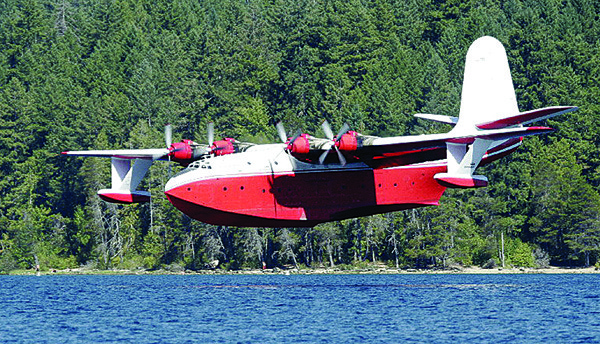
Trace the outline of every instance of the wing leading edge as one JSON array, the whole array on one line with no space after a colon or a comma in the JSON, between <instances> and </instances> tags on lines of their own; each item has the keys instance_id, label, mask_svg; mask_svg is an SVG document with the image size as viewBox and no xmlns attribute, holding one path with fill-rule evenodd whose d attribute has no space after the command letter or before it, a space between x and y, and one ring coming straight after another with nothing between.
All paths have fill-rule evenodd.
<instances>
[{"instance_id":1,"label":"wing leading edge","mask_svg":"<svg viewBox=\"0 0 600 344\"><path fill-rule=\"evenodd\" d=\"M169 149L132 149L128 150L100 150L78 151L68 151L62 152L63 155L76 156L99 157L107 158L130 159L162 160L166 160L169 153Z\"/></svg>"}]
</instances>

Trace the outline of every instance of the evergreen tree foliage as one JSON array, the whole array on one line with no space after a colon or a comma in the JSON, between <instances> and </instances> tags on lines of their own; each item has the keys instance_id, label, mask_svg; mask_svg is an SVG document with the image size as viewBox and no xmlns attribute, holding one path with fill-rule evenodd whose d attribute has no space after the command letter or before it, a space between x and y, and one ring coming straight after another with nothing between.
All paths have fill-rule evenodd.
<instances>
[{"instance_id":1,"label":"evergreen tree foliage","mask_svg":"<svg viewBox=\"0 0 600 344\"><path fill-rule=\"evenodd\" d=\"M593 265L600 259L600 102L600 3L586 0L503 1L281 0L158 0L0 0L0 271L22 268L66 268L85 264L101 268L182 266L191 269L222 267L327 266L364 262L383 263L398 267L420 267L485 264L491 260L517 266L533 266L547 260L556 265ZM95 194L110 183L110 164L102 159L65 159L58 156L62 150L162 147L164 124L173 124L175 141L184 138L206 143L206 125L213 121L218 134L259 143L276 142L275 122L283 121L290 132L298 129L320 135L319 125L325 118L336 128L347 122L358 132L383 136L449 131L449 127L412 118L414 112L458 115L465 55L470 42L483 35L496 36L506 47L521 111L553 105L577 105L580 110L546 122L558 131L548 136L526 140L518 152L480 170L491 179L489 188L475 190L448 190L439 207L413 210L295 229L231 228L194 222L171 206L162 194L167 179L180 168L159 162L153 165L141 186L152 193L152 203L130 206L107 204Z\"/></svg>"}]
</instances>

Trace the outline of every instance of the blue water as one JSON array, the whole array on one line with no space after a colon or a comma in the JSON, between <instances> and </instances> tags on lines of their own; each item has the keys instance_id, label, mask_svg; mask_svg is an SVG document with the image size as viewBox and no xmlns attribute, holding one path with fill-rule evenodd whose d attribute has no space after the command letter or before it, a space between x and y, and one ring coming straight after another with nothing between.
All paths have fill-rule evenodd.
<instances>
[{"instance_id":1,"label":"blue water","mask_svg":"<svg viewBox=\"0 0 600 344\"><path fill-rule=\"evenodd\" d=\"M366 342L387 343L410 342L521 342L583 343L600 342L600 275L314 275L204 276L0 276L0 343L91 343L114 342L139 343L287 343L302 342L343 343Z\"/></svg>"}]
</instances>

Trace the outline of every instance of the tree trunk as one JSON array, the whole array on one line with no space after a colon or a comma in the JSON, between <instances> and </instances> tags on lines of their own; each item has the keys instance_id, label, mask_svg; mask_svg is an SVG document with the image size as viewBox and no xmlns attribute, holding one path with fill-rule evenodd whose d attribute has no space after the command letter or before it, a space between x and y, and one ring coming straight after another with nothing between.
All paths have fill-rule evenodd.
<instances>
[{"instance_id":1,"label":"tree trunk","mask_svg":"<svg viewBox=\"0 0 600 344\"><path fill-rule=\"evenodd\" d=\"M505 260L504 243L504 235L502 231L501 233L501 255L502 267L505 268Z\"/></svg>"},{"instance_id":2,"label":"tree trunk","mask_svg":"<svg viewBox=\"0 0 600 344\"><path fill-rule=\"evenodd\" d=\"M590 256L589 251L586 251L585 254L585 267L589 267L590 265Z\"/></svg>"},{"instance_id":3,"label":"tree trunk","mask_svg":"<svg viewBox=\"0 0 600 344\"><path fill-rule=\"evenodd\" d=\"M329 254L330 267L334 268L332 267L334 267L334 263L332 253L330 249Z\"/></svg>"}]
</instances>

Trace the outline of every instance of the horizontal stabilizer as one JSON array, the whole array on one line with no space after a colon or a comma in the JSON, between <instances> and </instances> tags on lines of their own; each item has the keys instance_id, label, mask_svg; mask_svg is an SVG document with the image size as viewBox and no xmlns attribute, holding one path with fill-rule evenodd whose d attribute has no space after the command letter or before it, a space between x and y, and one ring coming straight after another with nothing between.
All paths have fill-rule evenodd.
<instances>
[{"instance_id":1,"label":"horizontal stabilizer","mask_svg":"<svg viewBox=\"0 0 600 344\"><path fill-rule=\"evenodd\" d=\"M416 117L442 123L454 125L458 122L458 117L441 115L433 114L424 114L418 113L413 115Z\"/></svg>"},{"instance_id":2,"label":"horizontal stabilizer","mask_svg":"<svg viewBox=\"0 0 600 344\"><path fill-rule=\"evenodd\" d=\"M520 125L524 125L553 117L558 115L577 110L577 107L573 106L553 106L520 113L516 115L476 125L480 129L500 129Z\"/></svg>"},{"instance_id":3,"label":"horizontal stabilizer","mask_svg":"<svg viewBox=\"0 0 600 344\"><path fill-rule=\"evenodd\" d=\"M456 143L469 143L473 142L473 138L477 138L489 140L501 140L525 136L537 135L549 133L555 130L548 127L520 127L518 128L511 128L495 130L489 132L479 132L479 135L471 136L473 137L466 136L462 138L448 139L447 142Z\"/></svg>"}]
</instances>

